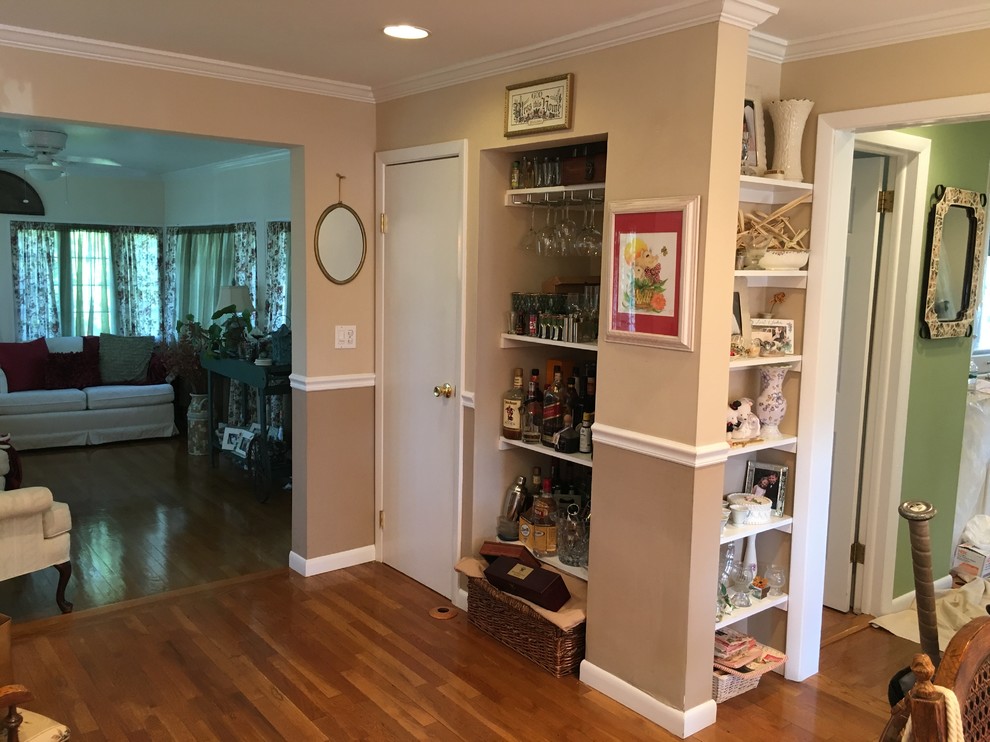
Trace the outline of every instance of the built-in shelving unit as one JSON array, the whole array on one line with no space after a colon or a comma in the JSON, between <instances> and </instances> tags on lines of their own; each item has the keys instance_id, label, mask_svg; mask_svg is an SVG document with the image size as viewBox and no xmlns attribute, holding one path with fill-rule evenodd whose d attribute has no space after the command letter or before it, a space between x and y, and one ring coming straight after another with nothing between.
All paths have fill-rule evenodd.
<instances>
[{"instance_id":1,"label":"built-in shelving unit","mask_svg":"<svg viewBox=\"0 0 990 742\"><path fill-rule=\"evenodd\" d=\"M576 350L595 352L598 350L597 342L570 342L520 335L506 333L502 333L500 337L500 348L514 348L523 347L531 345L544 345Z\"/></svg>"},{"instance_id":2,"label":"built-in shelving unit","mask_svg":"<svg viewBox=\"0 0 990 742\"><path fill-rule=\"evenodd\" d=\"M735 270L735 292L745 292L751 303L765 301L770 289L789 289L784 317L795 318L796 353L784 356L734 357L729 360L731 400L745 395L756 399L759 382L759 370L768 366L785 365L790 367L790 385L784 393L789 407L782 426L786 432L796 428L802 370L809 360L801 351L803 324L805 320L805 293L808 287L809 270ZM735 547L737 561L741 555L740 549L748 539L753 539L757 548L760 575L771 561L785 565L790 594L752 600L751 607L733 609L714 625L719 628L742 622L771 609L802 612L801 602L800 575L791 574L792 539L800 537L799 525L791 515L784 514L759 525L726 525L720 537L720 546L738 542ZM808 497L808 492L797 490L793 470L800 462L798 436L786 433L781 437L730 444L723 493L728 494L741 488L740 473L748 460L786 462L791 469L785 494L787 509L794 510L794 502ZM812 184L750 176L740 176L740 207L745 210L771 211L776 207L813 193ZM782 649L790 656L802 653L805 636L800 620L786 626L787 647ZM752 629L761 641L760 631L769 628L764 621ZM766 457L756 457L757 452L767 452Z\"/></svg>"},{"instance_id":3,"label":"built-in shelving unit","mask_svg":"<svg viewBox=\"0 0 990 742\"><path fill-rule=\"evenodd\" d=\"M574 204L595 203L602 204L604 200L605 183L589 183L576 185L543 187L542 188L513 189L506 192L505 199L505 205L526 207L547 204L561 204L570 203Z\"/></svg>"},{"instance_id":4,"label":"built-in shelving unit","mask_svg":"<svg viewBox=\"0 0 990 742\"><path fill-rule=\"evenodd\" d=\"M509 439L499 436L499 449L506 450L512 447L516 447L547 455L562 460L571 462L583 466L592 467L592 455L579 453L563 453L541 444L534 444L526 443L520 440Z\"/></svg>"}]
</instances>

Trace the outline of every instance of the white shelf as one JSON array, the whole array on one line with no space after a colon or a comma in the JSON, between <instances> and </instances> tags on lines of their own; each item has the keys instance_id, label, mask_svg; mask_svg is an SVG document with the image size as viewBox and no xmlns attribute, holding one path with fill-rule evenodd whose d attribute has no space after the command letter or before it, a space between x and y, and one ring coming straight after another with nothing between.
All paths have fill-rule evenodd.
<instances>
[{"instance_id":1,"label":"white shelf","mask_svg":"<svg viewBox=\"0 0 990 742\"><path fill-rule=\"evenodd\" d=\"M784 437L773 439L764 439L752 441L740 444L730 444L730 449L727 455L730 457L745 455L757 451L769 449L775 449L793 452L796 450L797 436L782 436Z\"/></svg>"},{"instance_id":2,"label":"white shelf","mask_svg":"<svg viewBox=\"0 0 990 742\"><path fill-rule=\"evenodd\" d=\"M597 342L583 343L561 341L515 334L506 333L502 333L500 337L500 348L514 348L523 347L534 344L581 350L592 352L598 352L598 347Z\"/></svg>"},{"instance_id":3,"label":"white shelf","mask_svg":"<svg viewBox=\"0 0 990 742\"><path fill-rule=\"evenodd\" d=\"M807 288L807 270L770 270L756 269L754 270L735 270L735 277L745 279L748 285L757 287L761 286L795 288Z\"/></svg>"},{"instance_id":4,"label":"white shelf","mask_svg":"<svg viewBox=\"0 0 990 742\"><path fill-rule=\"evenodd\" d=\"M500 436L499 441L499 450L506 450L512 447L516 447L525 449L591 468L592 466L592 454L588 454L576 453L572 454L559 452L550 447L539 444L533 444L525 443L520 440L514 440L505 438Z\"/></svg>"},{"instance_id":5,"label":"white shelf","mask_svg":"<svg viewBox=\"0 0 990 742\"><path fill-rule=\"evenodd\" d=\"M776 608L783 611L787 611L789 595L785 594L778 596L761 599L757 598L751 598L752 606L744 608L734 608L732 612L715 624L715 629L717 630L744 620L772 608Z\"/></svg>"},{"instance_id":6,"label":"white shelf","mask_svg":"<svg viewBox=\"0 0 990 742\"><path fill-rule=\"evenodd\" d=\"M790 365L792 371L799 372L802 356L798 354L793 355L749 357L733 357L729 364L730 371L762 366L785 364Z\"/></svg>"},{"instance_id":7,"label":"white shelf","mask_svg":"<svg viewBox=\"0 0 990 742\"><path fill-rule=\"evenodd\" d=\"M771 516L771 521L765 524L753 525L733 525L731 522L725 525L725 529L721 536L720 544L724 544L736 541L746 537L770 530L778 530L783 532L790 533L793 520L790 516Z\"/></svg>"},{"instance_id":8,"label":"white shelf","mask_svg":"<svg viewBox=\"0 0 990 742\"><path fill-rule=\"evenodd\" d=\"M512 189L506 191L505 198L505 206L528 206L569 202L576 205L589 202L604 204L605 183L588 183L584 184L565 186L554 186L542 188Z\"/></svg>"},{"instance_id":9,"label":"white shelf","mask_svg":"<svg viewBox=\"0 0 990 742\"><path fill-rule=\"evenodd\" d=\"M753 176L740 176L740 188L739 201L747 203L774 204L787 203L803 195L809 195L813 193L813 185L808 183Z\"/></svg>"}]
</instances>

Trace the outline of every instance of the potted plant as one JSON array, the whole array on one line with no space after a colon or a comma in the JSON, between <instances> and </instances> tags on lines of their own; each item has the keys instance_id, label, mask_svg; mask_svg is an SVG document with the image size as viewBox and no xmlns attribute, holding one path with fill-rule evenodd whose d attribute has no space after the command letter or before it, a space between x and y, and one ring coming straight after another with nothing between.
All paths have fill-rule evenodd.
<instances>
[{"instance_id":1,"label":"potted plant","mask_svg":"<svg viewBox=\"0 0 990 742\"><path fill-rule=\"evenodd\" d=\"M253 328L250 318L251 310L244 310L238 313L236 305L232 304L216 311L212 317L214 324L210 326L209 330L214 341L214 351L222 355L233 357L246 357L245 349L252 346L250 335ZM230 315L220 323L215 323L226 315Z\"/></svg>"},{"instance_id":2,"label":"potted plant","mask_svg":"<svg viewBox=\"0 0 990 742\"><path fill-rule=\"evenodd\" d=\"M176 338L165 344L162 357L170 381L177 379L181 380L180 407L188 394L187 421L187 452L192 455L204 455L209 453L207 374L201 363L203 353L210 352L219 337L220 328L214 324L207 328L187 314L187 318L176 323Z\"/></svg>"}]
</instances>

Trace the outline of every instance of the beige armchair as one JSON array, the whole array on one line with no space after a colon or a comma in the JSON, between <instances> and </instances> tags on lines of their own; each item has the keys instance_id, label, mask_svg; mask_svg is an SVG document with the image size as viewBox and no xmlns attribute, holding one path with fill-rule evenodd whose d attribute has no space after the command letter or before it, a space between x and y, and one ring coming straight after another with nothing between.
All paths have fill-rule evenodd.
<instances>
[{"instance_id":1,"label":"beige armchair","mask_svg":"<svg viewBox=\"0 0 990 742\"><path fill-rule=\"evenodd\" d=\"M53 566L59 571L59 577L56 592L56 602L62 613L72 612L72 603L65 600L65 589L71 575L70 542L71 517L67 503L54 502L51 491L44 487L26 487L0 493L0 580L8 579Z\"/></svg>"}]
</instances>

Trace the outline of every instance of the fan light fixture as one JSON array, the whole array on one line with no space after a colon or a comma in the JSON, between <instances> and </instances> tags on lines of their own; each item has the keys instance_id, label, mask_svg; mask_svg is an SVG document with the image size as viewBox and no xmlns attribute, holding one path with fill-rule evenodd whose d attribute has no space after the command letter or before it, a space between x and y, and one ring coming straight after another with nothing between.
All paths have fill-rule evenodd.
<instances>
[{"instance_id":1,"label":"fan light fixture","mask_svg":"<svg viewBox=\"0 0 990 742\"><path fill-rule=\"evenodd\" d=\"M395 38L406 39L422 39L427 37L430 33L425 29L410 25L394 25L386 26L382 31L387 35Z\"/></svg>"},{"instance_id":2,"label":"fan light fixture","mask_svg":"<svg viewBox=\"0 0 990 742\"><path fill-rule=\"evenodd\" d=\"M29 163L24 165L25 173L34 179L41 181L55 181L64 175L64 170L59 166L55 164L35 163Z\"/></svg>"}]
</instances>

